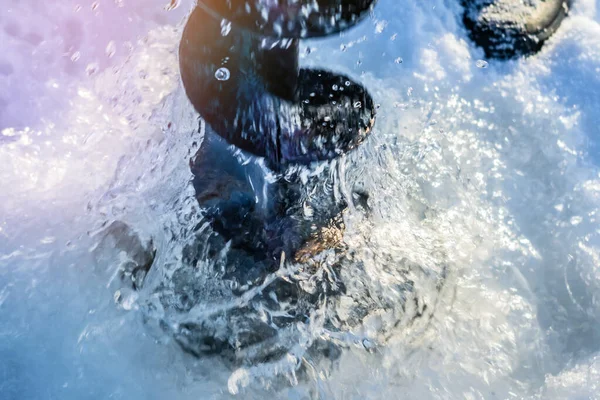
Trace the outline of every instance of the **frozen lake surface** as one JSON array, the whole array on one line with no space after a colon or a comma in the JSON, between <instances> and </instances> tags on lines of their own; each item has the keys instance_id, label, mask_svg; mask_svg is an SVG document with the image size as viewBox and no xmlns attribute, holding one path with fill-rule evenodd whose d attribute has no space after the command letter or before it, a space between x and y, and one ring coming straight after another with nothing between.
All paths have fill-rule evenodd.
<instances>
[{"instance_id":1,"label":"frozen lake surface","mask_svg":"<svg viewBox=\"0 0 600 400\"><path fill-rule=\"evenodd\" d=\"M5 0L0 8L0 296L0 399L163 399L272 398L541 399L600 399L600 22L594 0L577 0L570 16L537 56L511 62L482 62L483 53L469 42L460 21L458 1L381 0L370 19L338 37L302 42L302 63L348 74L367 87L380 107L373 137L338 166L340 188L357 180L370 192L368 216L351 208L345 215L345 241L361 261L341 274L348 293L315 313L335 313L342 321L357 308L369 306L370 314L359 324L333 335L317 318L303 329L298 348L279 363L233 366L217 357L195 358L186 354L147 317L151 293L125 293L114 278L126 252L103 250L100 231L110 222L123 221L157 249L156 266L176 264L189 237L190 222L198 219L188 162L201 140L197 118L180 85L176 50L190 2L167 4L167 0L100 0L91 4L67 0L50 5L40 0ZM419 266L412 279L419 299L429 306L431 318L407 321L398 270L405 265ZM336 342L343 350L335 360L312 359L301 347L317 338ZM434 280L443 270L446 277L441 291ZM197 278L208 288L209 276Z\"/></svg>"}]
</instances>

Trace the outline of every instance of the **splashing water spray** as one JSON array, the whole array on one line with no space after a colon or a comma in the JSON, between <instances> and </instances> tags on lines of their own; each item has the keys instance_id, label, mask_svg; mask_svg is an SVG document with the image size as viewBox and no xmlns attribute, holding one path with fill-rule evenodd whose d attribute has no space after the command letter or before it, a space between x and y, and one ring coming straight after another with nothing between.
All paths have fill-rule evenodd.
<instances>
[{"instance_id":1,"label":"splashing water spray","mask_svg":"<svg viewBox=\"0 0 600 400\"><path fill-rule=\"evenodd\" d=\"M200 0L190 16L184 30L179 50L181 75L187 96L208 127L199 150L191 164L196 198L202 209L202 226L185 247L181 265L169 273L153 275L167 277L155 285L162 328L172 335L183 350L195 356L213 354L255 368L266 361L275 365L280 362L295 368L304 350L313 347L314 337L306 331L323 319L317 315L330 299L343 291L343 284L336 279L343 227L342 211L348 206L346 200L337 198L325 171L332 166L327 162L347 153L361 144L372 130L375 114L373 99L363 87L348 77L324 70L299 69L299 39L331 35L352 27L368 15L377 0ZM287 274L288 262L302 267ZM305 167L319 161L312 176ZM330 252L316 261L315 254ZM313 279L319 270L325 278Z\"/></svg>"},{"instance_id":2,"label":"splashing water spray","mask_svg":"<svg viewBox=\"0 0 600 400\"><path fill-rule=\"evenodd\" d=\"M215 235L191 245L190 266L184 266L172 280L163 284L176 296L165 295L162 304L169 311L180 299L179 292L185 292L186 303L178 307L169 329L184 350L195 355L214 353L236 360L277 359L291 346L298 345L296 322L311 323L308 315L340 287L333 281L323 293L303 288L280 274L286 260L302 264L321 251L339 247L343 225L341 214L347 203L335 198L325 174L303 175L302 168L317 161L330 161L348 152L363 142L373 127L375 112L372 98L364 88L348 77L323 70L299 69L299 39L331 35L352 27L368 15L376 0L200 0L190 16L180 42L180 70L187 96L209 127L192 167L196 197ZM192 277L195 264L205 262L207 253L223 254L226 259L219 272L220 280L233 282L231 294L246 300L240 305L214 307L214 301L182 289L203 283ZM257 171L248 166L257 161L239 161L240 150L264 160ZM207 314L192 315L198 305L215 308ZM264 321L265 309L271 317Z\"/></svg>"}]
</instances>

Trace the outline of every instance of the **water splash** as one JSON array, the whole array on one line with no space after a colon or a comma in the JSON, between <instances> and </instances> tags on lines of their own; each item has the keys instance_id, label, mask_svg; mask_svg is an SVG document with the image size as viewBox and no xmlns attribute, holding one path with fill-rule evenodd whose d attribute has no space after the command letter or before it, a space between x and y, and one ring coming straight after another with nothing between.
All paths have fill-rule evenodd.
<instances>
[{"instance_id":1,"label":"water splash","mask_svg":"<svg viewBox=\"0 0 600 400\"><path fill-rule=\"evenodd\" d=\"M362 42L341 52L338 43L313 42L307 63L351 65L360 52L378 55L364 58L365 80L380 105L381 120L370 141L332 170L327 190L352 201L343 218L349 260L337 271L327 268L328 252L323 253L323 268L311 271L281 270L268 279L291 277L311 291L321 283L344 282L345 293L312 305L310 322L298 324L287 338L298 345L277 361L233 367L218 357L197 358L186 355L157 321L173 313L175 323L191 316L164 307L149 285L138 297L125 290L154 247L157 276L148 275L145 282L168 282L184 265L185 245L195 241L203 220L192 186L188 161L202 141L196 117L178 85L175 51L179 32L171 27L153 30L135 49L129 60L112 58L116 71L102 67L87 81L69 79L61 62L47 64L53 79L40 79L40 105L55 97L67 99L59 108L46 107L43 121L32 108L28 129L3 113L0 141L1 181L8 190L0 192L0 350L5 392L20 398L46 393L62 398L172 398L224 397L223 390L248 398L397 396L398 391L417 398L495 397L542 398L593 397L597 391L598 317L598 159L592 149L597 108L598 24L589 14L579 15L538 57L477 73L476 55L447 16L452 12L439 0L435 10L414 0L399 10L392 1L380 3L389 31L404 32L392 43L403 56L402 75L392 58L379 57L389 40ZM226 294L238 288L218 278L212 265L199 263L194 280L211 301L190 317L200 318L209 308L233 306ZM100 245L107 229L116 219L124 222L139 241L115 250L113 238ZM19 80L24 72L13 37L1 30L15 57L10 61ZM349 43L373 32L367 26L339 40ZM316 357L306 350L311 343L331 357ZM89 64L82 52L81 67Z\"/></svg>"}]
</instances>

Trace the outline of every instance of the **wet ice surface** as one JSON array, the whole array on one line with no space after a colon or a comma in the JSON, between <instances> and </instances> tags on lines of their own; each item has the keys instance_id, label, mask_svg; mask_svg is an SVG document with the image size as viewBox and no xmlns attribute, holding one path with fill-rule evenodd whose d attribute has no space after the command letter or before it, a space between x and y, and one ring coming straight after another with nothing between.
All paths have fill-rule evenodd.
<instances>
[{"instance_id":1,"label":"wet ice surface","mask_svg":"<svg viewBox=\"0 0 600 400\"><path fill-rule=\"evenodd\" d=\"M363 261L340 271L349 293L326 310L344 317L365 303L372 311L360 326L353 326L337 337L345 349L335 362L306 358L304 374L294 377L295 357L282 364L236 368L216 358L195 359L183 353L169 337L141 319L146 293L121 292L116 269L129 257L125 252L97 250L104 224L121 219L157 248L156 265L176 264L198 214L187 162L201 140L195 115L179 85L176 52L181 20L190 4L166 12L164 2L100 2L77 9L75 2L50 7L34 0L11 3L0 11L0 42L7 46L0 59L0 238L0 392L8 399L76 399L219 398L234 395L261 399L268 390L276 397L377 398L402 395L406 398L596 398L600 376L598 207L600 200L598 101L600 58L600 33L594 1L579 1L574 12L540 54L528 60L477 66L483 54L470 46L458 22L459 8L453 2L381 1L371 19L341 37L304 43L303 62L350 74L366 84L380 107L373 137L339 166L341 188L358 182L370 192L368 217L353 208L346 213L345 241ZM411 324L402 318L399 268L417 264L422 273L413 275L421 298L435 309L432 318ZM299 338L299 343L325 334L317 319ZM442 291L437 291L432 278L442 265L449 271Z\"/></svg>"}]
</instances>

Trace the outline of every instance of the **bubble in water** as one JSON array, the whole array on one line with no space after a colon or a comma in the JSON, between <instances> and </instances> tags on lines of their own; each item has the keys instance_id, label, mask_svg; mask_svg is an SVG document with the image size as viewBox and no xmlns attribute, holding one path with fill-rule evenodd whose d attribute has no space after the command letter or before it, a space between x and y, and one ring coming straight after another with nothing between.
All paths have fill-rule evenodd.
<instances>
[{"instance_id":1,"label":"bubble in water","mask_svg":"<svg viewBox=\"0 0 600 400\"><path fill-rule=\"evenodd\" d=\"M403 59L401 57L397 57L399 58L396 58L394 62L397 64L401 64L403 63Z\"/></svg>"},{"instance_id":2,"label":"bubble in water","mask_svg":"<svg viewBox=\"0 0 600 400\"><path fill-rule=\"evenodd\" d=\"M354 108L360 108L362 105L363 104L359 101L356 101L354 104Z\"/></svg>"},{"instance_id":3,"label":"bubble in water","mask_svg":"<svg viewBox=\"0 0 600 400\"><path fill-rule=\"evenodd\" d=\"M215 73L215 78L220 81L227 81L230 77L230 72L227 68L223 67L220 67Z\"/></svg>"},{"instance_id":4,"label":"bubble in water","mask_svg":"<svg viewBox=\"0 0 600 400\"><path fill-rule=\"evenodd\" d=\"M479 68L487 68L488 66L488 62L484 60L481 59L476 61L476 66Z\"/></svg>"},{"instance_id":5,"label":"bubble in water","mask_svg":"<svg viewBox=\"0 0 600 400\"><path fill-rule=\"evenodd\" d=\"M73 53L71 57L71 61L75 62L79 60L81 56L80 52L78 51L77 51Z\"/></svg>"}]
</instances>

